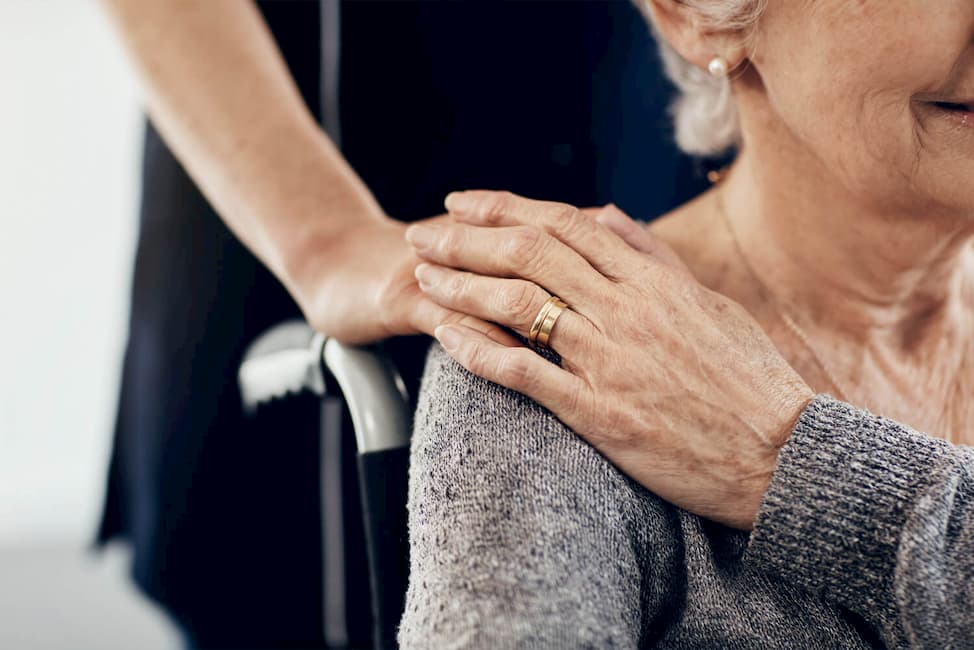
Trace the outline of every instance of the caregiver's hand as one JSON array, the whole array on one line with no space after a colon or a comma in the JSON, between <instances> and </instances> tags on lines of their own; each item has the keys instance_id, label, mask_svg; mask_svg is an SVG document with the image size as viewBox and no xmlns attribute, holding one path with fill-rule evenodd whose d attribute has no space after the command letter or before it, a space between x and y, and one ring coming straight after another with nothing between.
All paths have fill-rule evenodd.
<instances>
[{"instance_id":1,"label":"caregiver's hand","mask_svg":"<svg viewBox=\"0 0 974 650\"><path fill-rule=\"evenodd\" d=\"M421 290L441 306L509 327L524 337L549 296L557 295L570 305L553 326L549 344L564 360L561 369L522 345L502 345L474 330L456 324L438 327L435 334L445 349L471 372L532 397L550 410L630 476L660 496L692 512L740 528L750 528L791 427L814 394L785 361L756 322L741 306L699 284L669 249L610 205L595 219L568 205L528 200L507 193L476 191L450 194L446 206L456 221L410 227L406 237L426 263L415 269Z\"/></svg>"},{"instance_id":2,"label":"caregiver's hand","mask_svg":"<svg viewBox=\"0 0 974 650\"><path fill-rule=\"evenodd\" d=\"M405 224L384 217L379 219L362 219L363 224L331 238L330 246L310 237L304 245L299 273L294 272L298 265L293 265L288 285L309 322L319 331L346 343L361 344L396 336L422 333L432 335L436 327L445 323L457 323L478 331L502 344L513 344L516 340L500 327L465 314L444 308L419 291L414 272L419 260L404 238ZM430 224L445 220L445 215L425 220Z\"/></svg>"}]
</instances>

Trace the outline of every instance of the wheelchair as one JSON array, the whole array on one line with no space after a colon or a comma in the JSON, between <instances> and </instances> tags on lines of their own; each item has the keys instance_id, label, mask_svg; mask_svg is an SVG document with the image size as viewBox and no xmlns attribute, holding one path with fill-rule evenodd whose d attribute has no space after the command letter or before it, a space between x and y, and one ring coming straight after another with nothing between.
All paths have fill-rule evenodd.
<instances>
[{"instance_id":1,"label":"wheelchair","mask_svg":"<svg viewBox=\"0 0 974 650\"><path fill-rule=\"evenodd\" d=\"M316 332L304 321L288 321L270 329L249 345L238 371L238 383L245 412L253 414L261 405L309 392L322 399L322 423L319 448L321 467L321 520L323 528L323 565L325 569L324 618L326 643L342 645L329 622L345 616L342 581L329 583L328 576L344 577L344 550L343 527L335 522L336 475L342 472L333 441L325 440L328 421L336 429L335 407L346 409L352 425L356 451L362 522L365 536L371 604L373 648L396 648L396 631L403 609L408 578L408 541L406 508L409 446L413 415L404 383L393 364L380 348L347 346Z\"/></svg>"}]
</instances>

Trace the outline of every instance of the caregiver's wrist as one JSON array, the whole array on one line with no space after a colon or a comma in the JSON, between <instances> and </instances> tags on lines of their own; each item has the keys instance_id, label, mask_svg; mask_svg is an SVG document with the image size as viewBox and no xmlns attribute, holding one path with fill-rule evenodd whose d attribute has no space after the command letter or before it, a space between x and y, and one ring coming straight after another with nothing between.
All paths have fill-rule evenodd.
<instances>
[{"instance_id":1,"label":"caregiver's wrist","mask_svg":"<svg viewBox=\"0 0 974 650\"><path fill-rule=\"evenodd\" d=\"M276 243L282 270L282 280L292 294L315 293L325 277L340 270L362 252L363 243L382 239L375 234L385 229L405 229L404 225L376 211L355 206L329 217L322 215L315 219L309 219L293 232L284 234Z\"/></svg>"}]
</instances>

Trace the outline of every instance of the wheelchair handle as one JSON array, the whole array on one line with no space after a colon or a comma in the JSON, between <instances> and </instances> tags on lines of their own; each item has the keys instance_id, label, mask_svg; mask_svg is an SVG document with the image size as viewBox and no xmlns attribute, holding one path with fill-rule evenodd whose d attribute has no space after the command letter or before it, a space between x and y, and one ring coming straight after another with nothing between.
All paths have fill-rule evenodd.
<instances>
[{"instance_id":1,"label":"wheelchair handle","mask_svg":"<svg viewBox=\"0 0 974 650\"><path fill-rule=\"evenodd\" d=\"M388 360L371 349L345 345L333 339L328 339L324 345L322 356L324 364L338 383L345 398L354 426L357 450L361 454L409 446L411 417L405 386L400 375Z\"/></svg>"}]
</instances>

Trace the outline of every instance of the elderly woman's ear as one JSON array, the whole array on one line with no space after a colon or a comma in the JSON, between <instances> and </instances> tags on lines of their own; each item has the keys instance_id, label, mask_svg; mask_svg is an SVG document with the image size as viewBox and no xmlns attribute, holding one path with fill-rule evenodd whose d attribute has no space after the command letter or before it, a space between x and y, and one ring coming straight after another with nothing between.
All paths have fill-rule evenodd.
<instances>
[{"instance_id":1,"label":"elderly woman's ear","mask_svg":"<svg viewBox=\"0 0 974 650\"><path fill-rule=\"evenodd\" d=\"M741 29L720 27L721 20L714 16L696 2L684 0L638 0L660 34L686 61L703 70L707 70L718 77L740 66L747 56L745 45L747 38ZM754 0L733 0L728 5L742 5L753 4ZM714 60L720 58L724 63L715 65ZM721 71L720 65L726 66Z\"/></svg>"}]
</instances>

